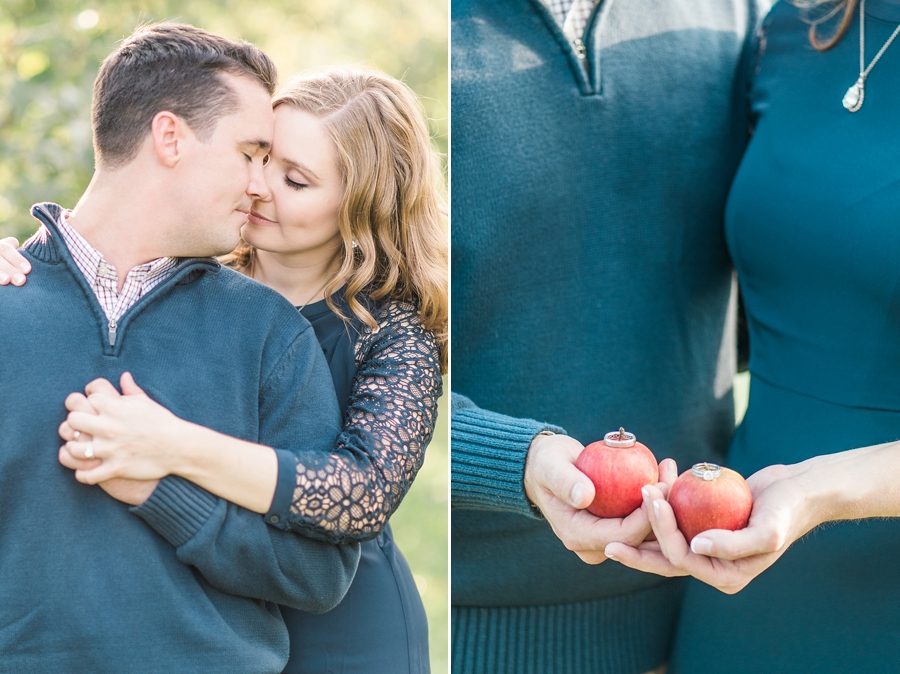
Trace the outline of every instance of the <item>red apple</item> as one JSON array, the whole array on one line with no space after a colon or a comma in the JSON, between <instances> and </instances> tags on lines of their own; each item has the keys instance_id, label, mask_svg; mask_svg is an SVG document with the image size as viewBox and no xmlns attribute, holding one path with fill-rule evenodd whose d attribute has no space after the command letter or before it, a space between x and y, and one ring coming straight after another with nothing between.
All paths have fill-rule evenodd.
<instances>
[{"instance_id":1,"label":"red apple","mask_svg":"<svg viewBox=\"0 0 900 674\"><path fill-rule=\"evenodd\" d=\"M621 429L617 432L607 433L603 441L595 442L585 447L576 460L575 466L588 476L595 486L595 498L586 509L597 517L606 518L625 517L640 507L642 500L641 488L648 484L656 484L659 479L658 466L655 456L647 447L636 441L636 436Z\"/></svg>"},{"instance_id":2,"label":"red apple","mask_svg":"<svg viewBox=\"0 0 900 674\"><path fill-rule=\"evenodd\" d=\"M668 501L674 512L678 527L689 543L698 533L712 529L738 530L747 526L752 508L752 494L744 478L735 471L710 463L698 463L678 477L670 491Z\"/></svg>"}]
</instances>

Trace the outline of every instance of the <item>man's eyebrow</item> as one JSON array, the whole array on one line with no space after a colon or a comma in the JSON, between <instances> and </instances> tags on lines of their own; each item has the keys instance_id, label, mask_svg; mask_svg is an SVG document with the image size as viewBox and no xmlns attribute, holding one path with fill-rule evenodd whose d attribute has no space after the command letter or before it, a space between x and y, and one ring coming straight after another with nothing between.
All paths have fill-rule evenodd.
<instances>
[{"instance_id":1,"label":"man's eyebrow","mask_svg":"<svg viewBox=\"0 0 900 674\"><path fill-rule=\"evenodd\" d=\"M245 146L255 146L259 149L268 151L271 146L271 142L264 140L255 139L253 140L248 140L240 141L238 145Z\"/></svg>"},{"instance_id":2,"label":"man's eyebrow","mask_svg":"<svg viewBox=\"0 0 900 674\"><path fill-rule=\"evenodd\" d=\"M316 173L310 168L306 165L301 162L284 157L280 160L284 163L295 168L309 175L316 180L320 180Z\"/></svg>"}]
</instances>

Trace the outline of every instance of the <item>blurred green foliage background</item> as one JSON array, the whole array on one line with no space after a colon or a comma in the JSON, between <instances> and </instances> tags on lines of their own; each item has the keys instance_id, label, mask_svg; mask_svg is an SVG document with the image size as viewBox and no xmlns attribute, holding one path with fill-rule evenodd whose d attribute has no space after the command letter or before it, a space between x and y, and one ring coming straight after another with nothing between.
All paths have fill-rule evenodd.
<instances>
[{"instance_id":1,"label":"blurred green foliage background","mask_svg":"<svg viewBox=\"0 0 900 674\"><path fill-rule=\"evenodd\" d=\"M448 121L447 0L97 0L0 0L0 237L15 235L22 241L37 228L27 209L37 201L52 201L72 208L89 182L93 169L90 118L91 91L99 64L140 22L174 20L189 23L234 39L246 39L266 51L278 66L282 83L303 69L332 64L367 64L405 81L423 100L437 148L446 155ZM432 669L436 674L448 671L447 616L448 434L446 405L443 401L437 430L416 483L392 520L396 541L410 563L428 612Z\"/></svg>"},{"instance_id":2,"label":"blurred green foliage background","mask_svg":"<svg viewBox=\"0 0 900 674\"><path fill-rule=\"evenodd\" d=\"M0 236L28 236L36 227L27 210L37 201L53 201L71 208L88 183L93 169L90 123L91 89L100 63L140 22L178 19L231 38L244 38L266 51L278 66L282 83L301 70L324 65L365 63L403 80L423 99L438 149L446 154L448 117L447 0L0 0Z\"/></svg>"}]
</instances>

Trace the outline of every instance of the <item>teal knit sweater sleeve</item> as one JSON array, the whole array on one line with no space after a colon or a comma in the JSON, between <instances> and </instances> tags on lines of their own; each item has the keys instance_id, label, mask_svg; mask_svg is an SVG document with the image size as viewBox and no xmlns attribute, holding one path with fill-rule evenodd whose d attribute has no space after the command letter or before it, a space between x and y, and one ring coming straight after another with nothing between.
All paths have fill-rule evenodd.
<instances>
[{"instance_id":1,"label":"teal knit sweater sleeve","mask_svg":"<svg viewBox=\"0 0 900 674\"><path fill-rule=\"evenodd\" d=\"M529 419L517 418L478 408L468 397L453 393L451 399L451 495L453 507L480 510L506 511L539 518L540 514L525 494L523 482L525 461L530 444L534 437L545 430L565 435L565 430L557 426Z\"/></svg>"}]
</instances>

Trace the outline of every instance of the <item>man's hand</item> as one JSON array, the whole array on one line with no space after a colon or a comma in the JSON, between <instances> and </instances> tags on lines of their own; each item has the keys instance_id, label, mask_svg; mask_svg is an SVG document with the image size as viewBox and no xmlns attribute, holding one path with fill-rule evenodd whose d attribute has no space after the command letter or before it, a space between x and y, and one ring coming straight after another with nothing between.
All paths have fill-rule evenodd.
<instances>
[{"instance_id":1,"label":"man's hand","mask_svg":"<svg viewBox=\"0 0 900 674\"><path fill-rule=\"evenodd\" d=\"M652 531L646 510L643 506L625 518L599 519L584 509L594 500L595 488L589 478L576 468L574 464L583 447L578 441L563 435L537 435L531 443L525 465L524 482L527 497L538 507L566 548L574 552L587 564L598 564L606 560L605 547L612 542L623 542L630 546L638 546ZM675 462L667 458L660 465L660 483L655 487L665 494L677 476Z\"/></svg>"},{"instance_id":2,"label":"man's hand","mask_svg":"<svg viewBox=\"0 0 900 674\"><path fill-rule=\"evenodd\" d=\"M17 286L23 285L26 281L26 274L30 273L31 266L24 256L17 251L19 245L17 240L13 236L0 240L0 285L6 285L10 283Z\"/></svg>"},{"instance_id":3,"label":"man's hand","mask_svg":"<svg viewBox=\"0 0 900 674\"><path fill-rule=\"evenodd\" d=\"M131 505L140 505L148 499L158 485L159 480L135 480L123 478L113 478L102 482L97 483L105 492L115 499ZM92 484L85 479L85 473L102 465L102 461L97 459L76 458L65 444L60 447L58 458L62 465L75 471L75 476L78 481L87 484ZM96 411L85 396L79 393L72 393L66 399L66 408L71 412L79 412L96 415ZM74 432L65 421L60 428L60 435L65 440L70 441L75 439ZM88 442L93 440L92 436L81 433L77 439L81 442Z\"/></svg>"}]
</instances>

